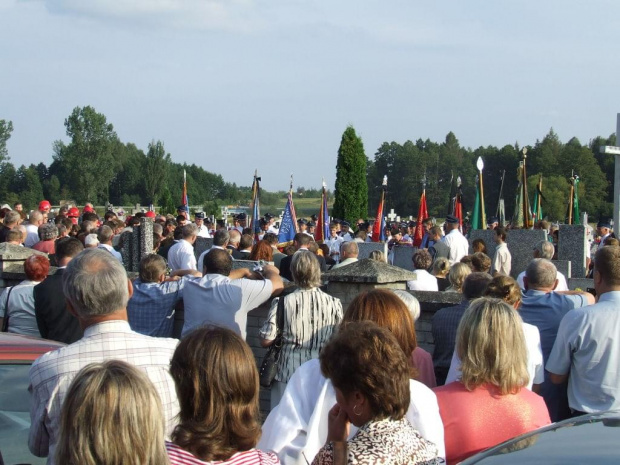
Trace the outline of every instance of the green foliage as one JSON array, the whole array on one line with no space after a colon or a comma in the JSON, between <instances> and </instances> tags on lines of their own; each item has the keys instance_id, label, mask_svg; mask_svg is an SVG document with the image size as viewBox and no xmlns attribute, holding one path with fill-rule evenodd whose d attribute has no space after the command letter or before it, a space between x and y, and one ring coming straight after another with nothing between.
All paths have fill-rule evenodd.
<instances>
[{"instance_id":1,"label":"green foliage","mask_svg":"<svg viewBox=\"0 0 620 465\"><path fill-rule=\"evenodd\" d=\"M0 163L1 163L9 159L8 151L6 147L6 144L11 135L11 133L13 130L13 126L12 121L0 120Z\"/></svg>"},{"instance_id":2,"label":"green foliage","mask_svg":"<svg viewBox=\"0 0 620 465\"><path fill-rule=\"evenodd\" d=\"M112 124L108 124L104 115L96 112L94 108L87 106L82 108L76 107L71 114L65 121L66 133L72 139L69 145L58 143L55 158L61 168L58 172L62 175L61 182L69 187L78 203L84 203L89 201L101 204L109 199L109 186L118 171L120 165L119 161L121 148Z\"/></svg>"},{"instance_id":3,"label":"green foliage","mask_svg":"<svg viewBox=\"0 0 620 465\"><path fill-rule=\"evenodd\" d=\"M368 213L368 191L366 161L362 140L357 136L353 127L349 126L344 132L338 152L336 181L335 186L335 200L332 215L349 221L353 223L359 218L366 218Z\"/></svg>"},{"instance_id":4,"label":"green foliage","mask_svg":"<svg viewBox=\"0 0 620 465\"><path fill-rule=\"evenodd\" d=\"M171 161L171 155L165 152L164 145L161 141L153 141L149 144L144 165L144 185L146 196L150 199L152 204L157 204L159 196L167 182L167 175Z\"/></svg>"}]
</instances>

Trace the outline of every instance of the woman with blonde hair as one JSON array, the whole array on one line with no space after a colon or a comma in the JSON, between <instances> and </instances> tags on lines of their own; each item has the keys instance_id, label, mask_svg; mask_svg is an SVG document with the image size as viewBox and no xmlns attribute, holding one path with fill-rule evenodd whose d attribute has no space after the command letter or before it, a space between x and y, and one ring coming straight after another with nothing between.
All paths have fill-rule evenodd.
<instances>
[{"instance_id":1,"label":"woman with blonde hair","mask_svg":"<svg viewBox=\"0 0 620 465\"><path fill-rule=\"evenodd\" d=\"M171 465L203 465L215 462L222 465L253 464L279 464L277 456L254 449L261 432L259 404L259 378L253 353L245 341L233 331L223 327L200 327L183 338L176 349L171 361L170 372L174 380L181 410L179 414L179 423L172 433L172 442L166 443Z\"/></svg>"},{"instance_id":2,"label":"woman with blonde hair","mask_svg":"<svg viewBox=\"0 0 620 465\"><path fill-rule=\"evenodd\" d=\"M499 299L484 297L475 300L465 312L458 327L456 349L461 362L461 379L435 389L443 422L448 464L457 463L482 450L550 423L549 413L543 398L525 388L529 380L527 365L527 353L521 318L508 304Z\"/></svg>"},{"instance_id":3,"label":"woman with blonde hair","mask_svg":"<svg viewBox=\"0 0 620 465\"><path fill-rule=\"evenodd\" d=\"M526 387L538 393L540 390L540 386L544 381L544 367L542 350L539 330L536 326L522 322L527 351L527 365L529 376L529 381ZM485 296L501 299L517 311L519 308L522 296L520 288L516 280L511 277L503 275L498 275L490 281L485 292ZM460 370L461 362L455 350L452 359L449 371L446 380L446 384L457 380L460 376Z\"/></svg>"},{"instance_id":4,"label":"woman with blonde hair","mask_svg":"<svg viewBox=\"0 0 620 465\"><path fill-rule=\"evenodd\" d=\"M472 273L472 268L465 263L459 262L453 265L450 269L449 274L450 287L447 288L447 291L452 292L462 293L462 289L465 279L468 275Z\"/></svg>"},{"instance_id":5,"label":"woman with blonde hair","mask_svg":"<svg viewBox=\"0 0 620 465\"><path fill-rule=\"evenodd\" d=\"M66 465L164 465L169 463L164 442L165 432L165 422L160 398L152 383L144 373L134 366L120 360L111 360L101 363L92 363L80 370L72 382L61 410L60 431L55 453L55 463Z\"/></svg>"}]
</instances>

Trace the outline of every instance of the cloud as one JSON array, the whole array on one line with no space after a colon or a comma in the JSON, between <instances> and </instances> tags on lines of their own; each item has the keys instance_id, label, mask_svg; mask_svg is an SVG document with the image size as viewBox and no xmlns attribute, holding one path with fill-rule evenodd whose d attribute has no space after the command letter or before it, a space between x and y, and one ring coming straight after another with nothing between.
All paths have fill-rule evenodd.
<instances>
[{"instance_id":1,"label":"cloud","mask_svg":"<svg viewBox=\"0 0 620 465\"><path fill-rule=\"evenodd\" d=\"M218 30L242 32L251 32L265 28L265 22L259 13L254 0L121 0L42 0L49 11L54 14L81 17L101 21L114 21L134 24L155 25L185 29L195 29Z\"/></svg>"}]
</instances>

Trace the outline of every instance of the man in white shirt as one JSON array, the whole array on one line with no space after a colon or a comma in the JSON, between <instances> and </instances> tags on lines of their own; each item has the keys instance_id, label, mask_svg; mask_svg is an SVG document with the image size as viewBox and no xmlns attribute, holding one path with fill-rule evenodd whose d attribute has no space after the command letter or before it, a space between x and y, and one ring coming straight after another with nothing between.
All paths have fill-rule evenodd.
<instances>
[{"instance_id":1,"label":"man in white shirt","mask_svg":"<svg viewBox=\"0 0 620 465\"><path fill-rule=\"evenodd\" d=\"M212 247L204 251L199 257L197 263L197 269L200 273L204 273L204 258L211 250L216 249L226 250L230 241L230 234L228 230L224 229L218 229L213 235L213 243Z\"/></svg>"},{"instance_id":2,"label":"man in white shirt","mask_svg":"<svg viewBox=\"0 0 620 465\"><path fill-rule=\"evenodd\" d=\"M245 268L232 270L232 259L228 251L213 248L206 255L204 259L204 274L203 278L189 279L183 291L183 297L185 309L185 319L182 333L183 337L194 328L204 324L209 324L228 327L246 339L247 313L260 305L276 294L280 293L283 288L283 284L278 271L274 266L264 264L262 275Z\"/></svg>"},{"instance_id":3,"label":"man in white shirt","mask_svg":"<svg viewBox=\"0 0 620 465\"><path fill-rule=\"evenodd\" d=\"M197 227L197 236L199 237L210 238L211 236L207 227L204 223L205 216L204 212L196 212L195 217L195 223Z\"/></svg>"},{"instance_id":4,"label":"man in white shirt","mask_svg":"<svg viewBox=\"0 0 620 465\"><path fill-rule=\"evenodd\" d=\"M168 264L172 271L181 270L197 270L197 264L193 245L195 242L197 237L198 227L193 223L189 223L182 227L182 238L175 244L171 247L168 253Z\"/></svg>"},{"instance_id":5,"label":"man in white shirt","mask_svg":"<svg viewBox=\"0 0 620 465\"><path fill-rule=\"evenodd\" d=\"M43 215L40 211L36 210L30 213L29 220L29 224L26 226L27 236L23 246L27 247L31 247L39 242L38 227L44 223Z\"/></svg>"},{"instance_id":6,"label":"man in white shirt","mask_svg":"<svg viewBox=\"0 0 620 465\"><path fill-rule=\"evenodd\" d=\"M48 457L48 465L55 465L55 450L59 437L61 408L73 379L80 369L91 363L97 363L113 359L122 360L135 366L148 376L161 398L168 437L176 424L175 418L179 410L174 382L169 373L169 364L178 343L177 339L155 338L132 332L127 321L126 305L133 291L132 285L122 265L105 250L91 249L82 252L70 261L64 273L63 288L67 304L67 311L77 317L84 332L83 338L74 343L47 353L37 359L30 368L31 419L28 447L35 456Z\"/></svg>"},{"instance_id":7,"label":"man in white shirt","mask_svg":"<svg viewBox=\"0 0 620 465\"><path fill-rule=\"evenodd\" d=\"M511 266L511 255L506 242L506 233L505 229L501 227L497 227L495 230L495 241L497 245L492 262L492 275L495 276L501 275L510 276Z\"/></svg>"},{"instance_id":8,"label":"man in white shirt","mask_svg":"<svg viewBox=\"0 0 620 465\"><path fill-rule=\"evenodd\" d=\"M277 227L276 229L275 222L275 216L269 213L266 213L264 217L265 221L267 221L267 228L265 232L269 232L278 235L279 231Z\"/></svg>"},{"instance_id":9,"label":"man in white shirt","mask_svg":"<svg viewBox=\"0 0 620 465\"><path fill-rule=\"evenodd\" d=\"M543 258L551 261L555 252L555 248L553 244L546 240L542 240L535 246L533 253L533 258ZM569 291L565 276L561 272L557 271L557 285L554 290L557 291ZM524 279L526 272L524 271L517 276L517 282L521 289L525 291Z\"/></svg>"},{"instance_id":10,"label":"man in white shirt","mask_svg":"<svg viewBox=\"0 0 620 465\"><path fill-rule=\"evenodd\" d=\"M467 240L459 230L459 219L451 215L447 215L445 224L446 236L442 239L445 245L449 246L449 254L448 258L451 266L455 263L459 262L462 258L468 254L469 249L469 245Z\"/></svg>"},{"instance_id":11,"label":"man in white shirt","mask_svg":"<svg viewBox=\"0 0 620 465\"><path fill-rule=\"evenodd\" d=\"M326 241L325 239L325 243L329 248L329 256L338 264L340 256L340 251L341 243L344 242L343 238L338 235L338 225L331 223L330 226L330 236Z\"/></svg>"}]
</instances>

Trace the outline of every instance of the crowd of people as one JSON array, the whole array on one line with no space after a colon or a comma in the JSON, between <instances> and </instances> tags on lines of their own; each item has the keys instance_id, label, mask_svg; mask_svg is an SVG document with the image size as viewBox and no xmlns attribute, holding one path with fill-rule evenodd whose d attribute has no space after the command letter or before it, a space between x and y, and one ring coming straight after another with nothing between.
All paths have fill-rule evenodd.
<instances>
[{"instance_id":1,"label":"crowd of people","mask_svg":"<svg viewBox=\"0 0 620 465\"><path fill-rule=\"evenodd\" d=\"M536 245L528 268L512 279L506 229L495 228L496 253L490 258L482 241L475 241L472 252L454 217L448 217L443 229L426 221L422 245L413 255L415 277L402 292L382 289L359 293L346 307L322 288L322 272L356 263L359 243L368 240L369 225L361 219L352 232L349 224L331 223L329 238L317 245L312 235L313 222L303 222L289 249L280 250L271 214L262 219L263 235L255 239L240 214L231 228L209 226L200 212L191 223L186 212L173 219L148 212L122 222L110 211L100 218L91 206L61 209L50 222L50 203L43 201L24 226L17 210L5 211L0 241L37 250L23 265L27 279L0 295L3 330L61 341L68 345L39 357L30 368L30 389L32 395L29 449L52 464L324 464L365 463L412 464L456 463L505 440L565 418L620 408L620 379L616 361L620 351L620 246L603 241L592 256L595 293L569 290L551 261L556 247L547 240ZM248 312L269 301L270 308L258 336L263 347L280 344L275 380L271 386L271 413L263 420L259 410L259 377L256 361L246 339ZM138 277L129 280L118 251L120 233L139 224L141 215L154 219L154 251L142 258ZM460 294L461 303L436 311L432 322L433 354L418 346L415 328L421 306L413 294L419 290ZM392 229L391 245L410 242L414 230ZM213 238L213 246L197 258L193 246L198 236ZM234 260L260 260L259 269L234 268ZM371 259L387 262L390 256L374 252ZM48 276L51 263L57 271Z\"/></svg>"}]
</instances>

